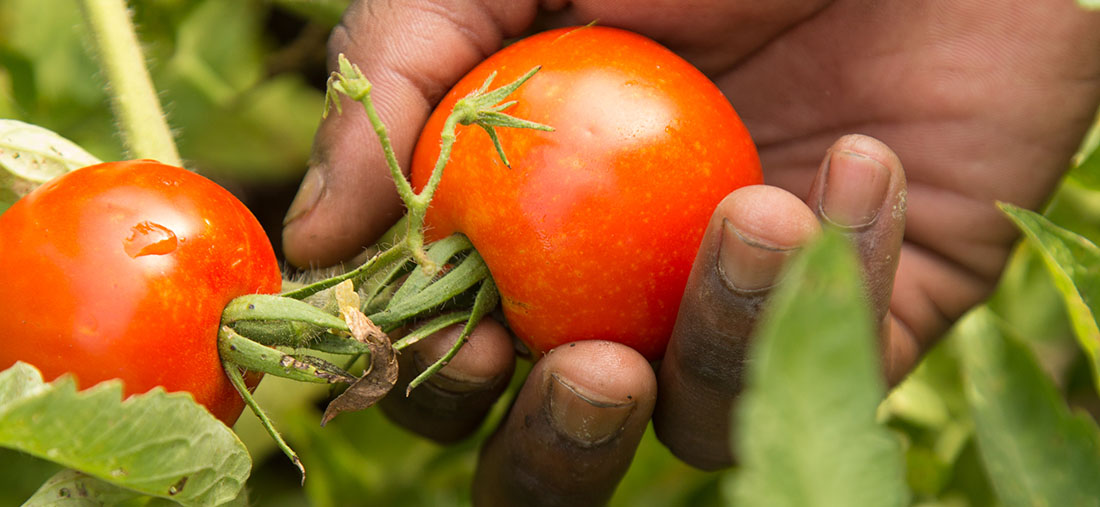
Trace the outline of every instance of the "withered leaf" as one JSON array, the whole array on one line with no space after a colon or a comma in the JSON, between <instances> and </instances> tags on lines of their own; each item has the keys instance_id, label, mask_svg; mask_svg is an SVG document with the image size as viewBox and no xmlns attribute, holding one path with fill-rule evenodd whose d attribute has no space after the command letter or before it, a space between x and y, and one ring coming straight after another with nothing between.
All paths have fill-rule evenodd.
<instances>
[{"instance_id":1,"label":"withered leaf","mask_svg":"<svg viewBox=\"0 0 1100 507\"><path fill-rule=\"evenodd\" d=\"M350 281L346 281L335 287L335 292L341 316L347 323L355 339L367 344L370 351L370 363L364 375L328 404L322 419L322 426L342 412L362 410L373 405L383 398L396 384L398 373L396 353L388 336L365 316L359 309L359 298Z\"/></svg>"}]
</instances>

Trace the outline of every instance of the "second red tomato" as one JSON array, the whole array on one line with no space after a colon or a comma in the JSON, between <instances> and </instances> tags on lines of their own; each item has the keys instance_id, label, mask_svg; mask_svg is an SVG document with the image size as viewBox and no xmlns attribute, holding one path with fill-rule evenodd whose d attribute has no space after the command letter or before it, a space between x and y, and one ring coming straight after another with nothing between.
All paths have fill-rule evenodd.
<instances>
[{"instance_id":1,"label":"second red tomato","mask_svg":"<svg viewBox=\"0 0 1100 507\"><path fill-rule=\"evenodd\" d=\"M670 51L647 38L619 29L593 26L545 32L510 45L475 68L449 92L428 121L413 156L412 180L417 189L426 183L440 150L439 137L443 122L457 100L478 88L493 70L498 73L493 87L507 84L538 64L542 69L508 99L518 103L506 113L551 126L554 132L513 129L497 129L511 168L501 162L488 135L477 126L460 127L451 157L427 217L429 240L460 231L468 236L485 260L502 295L503 311L510 327L536 354L575 340L602 339L628 344L652 360L663 356L697 247L716 204L735 188L763 182L757 153L748 133L726 98L702 73Z\"/></svg>"}]
</instances>

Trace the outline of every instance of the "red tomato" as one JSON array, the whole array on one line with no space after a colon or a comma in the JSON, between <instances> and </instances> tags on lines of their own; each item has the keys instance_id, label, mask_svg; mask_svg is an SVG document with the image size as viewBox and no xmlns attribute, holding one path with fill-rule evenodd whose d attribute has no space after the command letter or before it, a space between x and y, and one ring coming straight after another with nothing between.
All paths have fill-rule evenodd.
<instances>
[{"instance_id":1,"label":"red tomato","mask_svg":"<svg viewBox=\"0 0 1100 507\"><path fill-rule=\"evenodd\" d=\"M691 265L709 218L718 202L737 187L763 182L758 157L748 133L723 93L693 66L651 40L624 30L596 26L549 31L514 43L477 66L447 94L428 121L413 155L412 182L418 189L425 184L440 150L439 137L443 122L457 100L478 88L492 71L498 72L493 88L510 82L538 64L543 68L509 98L519 102L506 113L554 127L554 132L512 129L497 129L511 169L501 163L488 135L476 126L460 127L452 155L427 216L428 239L436 239L457 231L467 235L485 260L501 292L503 311L512 330L538 354L571 340L604 339L628 344L652 360L664 354Z\"/></svg>"},{"instance_id":2,"label":"red tomato","mask_svg":"<svg viewBox=\"0 0 1100 507\"><path fill-rule=\"evenodd\" d=\"M273 250L260 225L243 204L217 184L186 170L147 160L99 164L74 171L44 185L13 205L0 219L0 368L8 368L19 359L38 367L48 381L68 371L74 374L82 388L113 378L123 379L128 396L162 385L167 391L187 391L224 423L233 425L245 405L222 369L216 342L222 308L236 296L280 291L281 275Z\"/></svg>"}]
</instances>

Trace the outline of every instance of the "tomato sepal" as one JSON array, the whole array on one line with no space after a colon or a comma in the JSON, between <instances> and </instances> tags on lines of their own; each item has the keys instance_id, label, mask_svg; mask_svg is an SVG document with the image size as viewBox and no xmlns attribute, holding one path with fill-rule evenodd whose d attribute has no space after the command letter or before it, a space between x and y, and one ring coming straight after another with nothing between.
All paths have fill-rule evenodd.
<instances>
[{"instance_id":1,"label":"tomato sepal","mask_svg":"<svg viewBox=\"0 0 1100 507\"><path fill-rule=\"evenodd\" d=\"M489 277L489 271L483 260L466 238L460 235L454 235L431 245L428 251L428 258L434 263L441 265L461 253L466 253L455 265L440 277L434 278L421 271L413 272L396 293L385 309L369 316L371 320L386 330L395 329L410 319L436 307L465 292Z\"/></svg>"},{"instance_id":2,"label":"tomato sepal","mask_svg":"<svg viewBox=\"0 0 1100 507\"><path fill-rule=\"evenodd\" d=\"M223 361L223 368L232 385L238 392L246 404L256 416L258 420L275 442L277 447L283 452L299 471L302 485L305 483L306 473L304 466L296 452L290 447L262 408L254 398L245 381L244 376L238 366L227 361Z\"/></svg>"},{"instance_id":3,"label":"tomato sepal","mask_svg":"<svg viewBox=\"0 0 1100 507\"><path fill-rule=\"evenodd\" d=\"M413 330L394 343L393 346L396 350L401 350L416 343L425 338L451 325L469 320L473 312L467 311L456 311L440 315L420 324Z\"/></svg>"},{"instance_id":4,"label":"tomato sepal","mask_svg":"<svg viewBox=\"0 0 1100 507\"><path fill-rule=\"evenodd\" d=\"M406 396L410 395L411 391L447 365L457 354L481 319L494 310L499 302L499 293L491 277L486 277L480 286L473 307L470 313L465 326L453 345L441 358L436 361L410 382L406 391Z\"/></svg>"},{"instance_id":5,"label":"tomato sepal","mask_svg":"<svg viewBox=\"0 0 1100 507\"><path fill-rule=\"evenodd\" d=\"M478 90L457 101L453 109L459 123L463 125L477 124L486 132L492 141L501 160L506 167L511 167L496 132L495 127L520 128L547 131L554 131L553 127L509 115L502 112L516 104L514 100L501 103L504 99L537 73L542 67L536 66L514 81L491 92L486 92L496 76L496 72L491 73Z\"/></svg>"},{"instance_id":6,"label":"tomato sepal","mask_svg":"<svg viewBox=\"0 0 1100 507\"><path fill-rule=\"evenodd\" d=\"M406 263L412 256L404 249L402 244L397 244L378 253L371 257L359 267L345 273L314 282L307 285L283 292L280 296L299 300L307 298L333 287L346 280L351 280L359 283L389 268Z\"/></svg>"},{"instance_id":7,"label":"tomato sepal","mask_svg":"<svg viewBox=\"0 0 1100 507\"><path fill-rule=\"evenodd\" d=\"M338 317L320 308L302 301L273 295L258 294L237 297L227 305L222 315L222 325L232 328L235 332L260 344L268 346L310 347L324 337L328 349L334 348L337 342L346 339L333 332L347 334L350 330L345 322ZM359 350L351 346L352 351Z\"/></svg>"},{"instance_id":8,"label":"tomato sepal","mask_svg":"<svg viewBox=\"0 0 1100 507\"><path fill-rule=\"evenodd\" d=\"M313 383L335 383L340 382L353 383L357 378L327 361L308 354L291 354L259 343L239 334L229 326L224 326L219 330L218 349L223 361L254 372L269 374L297 381Z\"/></svg>"}]
</instances>

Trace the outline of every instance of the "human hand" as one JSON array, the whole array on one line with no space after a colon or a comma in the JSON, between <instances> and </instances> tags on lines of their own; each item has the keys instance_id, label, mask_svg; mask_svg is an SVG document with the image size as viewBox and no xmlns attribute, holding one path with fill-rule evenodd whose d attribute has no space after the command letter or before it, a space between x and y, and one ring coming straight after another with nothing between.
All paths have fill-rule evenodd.
<instances>
[{"instance_id":1,"label":"human hand","mask_svg":"<svg viewBox=\"0 0 1100 507\"><path fill-rule=\"evenodd\" d=\"M831 2L699 2L690 11L669 2L576 2L549 15L557 25L595 20L647 34L685 56L713 78L731 100L757 141L769 186L736 191L719 206L706 234L681 311L679 325L657 381L632 350L617 345L584 343L556 351L539 362L506 421L484 448L475 492L482 500L557 499L584 504L606 499L625 470L653 406L657 384L662 391L654 417L660 439L687 462L710 469L728 464L728 409L737 391L743 341L783 259L816 231L818 217L847 226L864 259L872 303L882 320L884 372L895 383L958 316L985 297L996 281L1016 234L991 204L999 199L1034 209L1049 195L1091 118L1099 97L1096 16L1077 11L1071 0L1048 0L1005 6L976 1L864 2L838 0ZM433 105L459 76L499 47L503 38L521 34L536 19L534 2L493 2L355 3L333 36L330 54L347 53L375 84L375 101L406 167L417 135ZM368 125L355 107L329 118L317 133L313 166L289 214L284 236L288 260L300 265L329 264L356 254L398 218L401 208ZM511 342L502 329L485 326L433 387L417 389L412 398L388 397L385 408L396 420L434 420L420 432L439 439L457 439L474 429L512 369ZM867 137L839 137L853 131L869 134L893 148ZM569 358L584 348L584 367ZM907 224L893 212L908 207ZM423 343L423 358L431 359L430 342Z\"/></svg>"}]
</instances>

